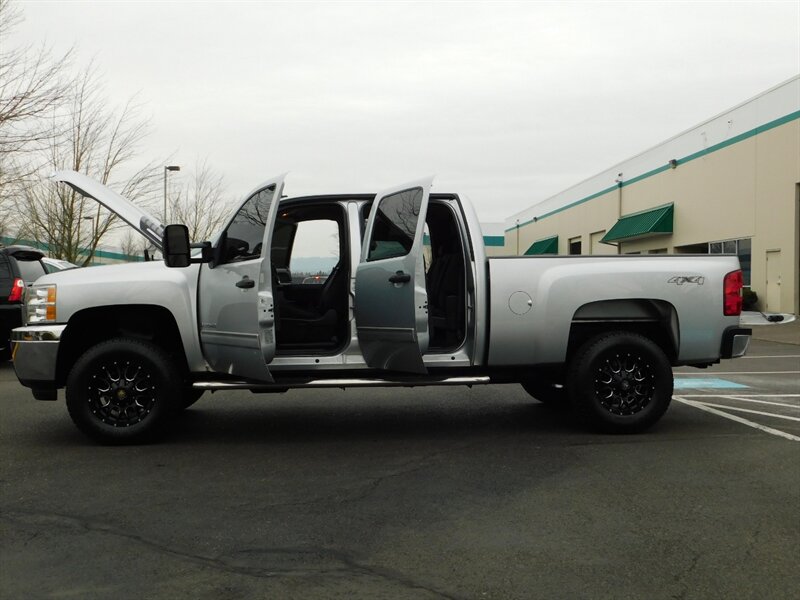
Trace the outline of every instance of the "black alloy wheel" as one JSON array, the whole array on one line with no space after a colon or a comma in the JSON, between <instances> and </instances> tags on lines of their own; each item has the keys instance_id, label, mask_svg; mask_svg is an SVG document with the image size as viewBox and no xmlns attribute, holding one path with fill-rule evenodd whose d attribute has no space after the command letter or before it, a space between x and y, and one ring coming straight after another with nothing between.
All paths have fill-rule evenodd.
<instances>
[{"instance_id":1,"label":"black alloy wheel","mask_svg":"<svg viewBox=\"0 0 800 600\"><path fill-rule=\"evenodd\" d=\"M594 384L595 394L601 405L612 414L624 416L638 413L648 405L655 391L655 381L656 371L653 365L647 359L642 356L643 352L618 352L611 354L607 354L599 363L596 369Z\"/></svg>"},{"instance_id":2,"label":"black alloy wheel","mask_svg":"<svg viewBox=\"0 0 800 600\"><path fill-rule=\"evenodd\" d=\"M128 427L141 422L152 411L157 399L154 379L142 362L134 359L121 361L111 360L98 362L94 367L87 389L87 400L93 414L104 423L114 427Z\"/></svg>"},{"instance_id":3,"label":"black alloy wheel","mask_svg":"<svg viewBox=\"0 0 800 600\"><path fill-rule=\"evenodd\" d=\"M136 443L150 441L163 432L176 412L182 407L183 397L182 379L177 375L179 371L167 354L159 347L149 342L126 338L117 338L92 346L77 360L70 372L67 382L66 397L69 414L79 429L94 440L110 444Z\"/></svg>"},{"instance_id":4,"label":"black alloy wheel","mask_svg":"<svg viewBox=\"0 0 800 600\"><path fill-rule=\"evenodd\" d=\"M595 428L614 433L631 433L641 431L652 425L662 417L671 400L673 389L673 377L670 363L662 349L651 340L639 334L630 332L612 332L595 337L584 344L570 361L568 377L570 402L575 413L585 422Z\"/></svg>"}]
</instances>

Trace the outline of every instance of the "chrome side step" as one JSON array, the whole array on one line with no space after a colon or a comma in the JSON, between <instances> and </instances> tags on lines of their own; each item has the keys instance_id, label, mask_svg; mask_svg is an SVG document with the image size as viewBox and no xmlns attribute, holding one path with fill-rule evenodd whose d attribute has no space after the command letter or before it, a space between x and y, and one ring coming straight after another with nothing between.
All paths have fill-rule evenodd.
<instances>
[{"instance_id":1,"label":"chrome side step","mask_svg":"<svg viewBox=\"0 0 800 600\"><path fill-rule=\"evenodd\" d=\"M266 383L242 381L197 381L192 384L193 389L198 389L215 391L243 389L284 390L288 388L339 388L344 389L350 387L405 387L453 385L483 385L492 383L490 377L485 376L477 377L454 377L439 379L427 379L423 378L406 380L358 378L328 379L320 379L307 381Z\"/></svg>"}]
</instances>

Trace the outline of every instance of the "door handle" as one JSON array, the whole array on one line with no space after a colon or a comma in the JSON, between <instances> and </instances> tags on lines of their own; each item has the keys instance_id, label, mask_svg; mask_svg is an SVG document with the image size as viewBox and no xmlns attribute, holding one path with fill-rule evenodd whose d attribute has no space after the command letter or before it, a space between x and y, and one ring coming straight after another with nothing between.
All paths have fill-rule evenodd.
<instances>
[{"instance_id":1,"label":"door handle","mask_svg":"<svg viewBox=\"0 0 800 600\"><path fill-rule=\"evenodd\" d=\"M240 281L236 282L235 286L239 288L246 289L253 288L255 285L255 281L245 276Z\"/></svg>"},{"instance_id":2,"label":"door handle","mask_svg":"<svg viewBox=\"0 0 800 600\"><path fill-rule=\"evenodd\" d=\"M389 277L388 281L393 284L402 283L408 283L411 279L411 274L406 274L402 271L397 271L395 274Z\"/></svg>"}]
</instances>

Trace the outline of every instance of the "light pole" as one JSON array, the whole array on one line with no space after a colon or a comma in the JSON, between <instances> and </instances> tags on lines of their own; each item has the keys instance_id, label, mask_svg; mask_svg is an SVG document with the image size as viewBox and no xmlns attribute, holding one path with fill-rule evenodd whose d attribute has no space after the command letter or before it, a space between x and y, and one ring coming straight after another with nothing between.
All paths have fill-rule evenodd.
<instances>
[{"instance_id":1,"label":"light pole","mask_svg":"<svg viewBox=\"0 0 800 600\"><path fill-rule=\"evenodd\" d=\"M164 225L168 224L167 213L167 179L169 171L180 171L180 166L173 165L169 165L164 167Z\"/></svg>"},{"instance_id":2,"label":"light pole","mask_svg":"<svg viewBox=\"0 0 800 600\"><path fill-rule=\"evenodd\" d=\"M95 217L91 216L82 216L82 220L91 221L92 225L92 232L90 241L90 245L89 252L93 255L89 258L94 262L94 251L90 249L93 247L96 249L95 241L95 237L97 234L98 225Z\"/></svg>"}]
</instances>

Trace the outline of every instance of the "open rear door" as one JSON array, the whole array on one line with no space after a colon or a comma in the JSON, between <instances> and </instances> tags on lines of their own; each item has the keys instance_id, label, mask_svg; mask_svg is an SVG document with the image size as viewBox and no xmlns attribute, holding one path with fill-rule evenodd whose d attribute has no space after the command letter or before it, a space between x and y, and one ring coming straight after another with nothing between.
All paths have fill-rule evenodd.
<instances>
[{"instance_id":1,"label":"open rear door","mask_svg":"<svg viewBox=\"0 0 800 600\"><path fill-rule=\"evenodd\" d=\"M427 210L429 193L433 177L389 189L376 195L368 220L360 261L356 271L354 312L359 343L366 363L374 368L416 373L426 373L421 355L428 349L428 317L424 267L422 255L424 221Z\"/></svg>"},{"instance_id":2,"label":"open rear door","mask_svg":"<svg viewBox=\"0 0 800 600\"><path fill-rule=\"evenodd\" d=\"M101 183L84 174L73 171L66 170L54 173L51 177L54 181L65 183L82 195L95 200L112 212L116 214L124 221L138 231L161 251L164 225L148 213Z\"/></svg>"}]
</instances>

